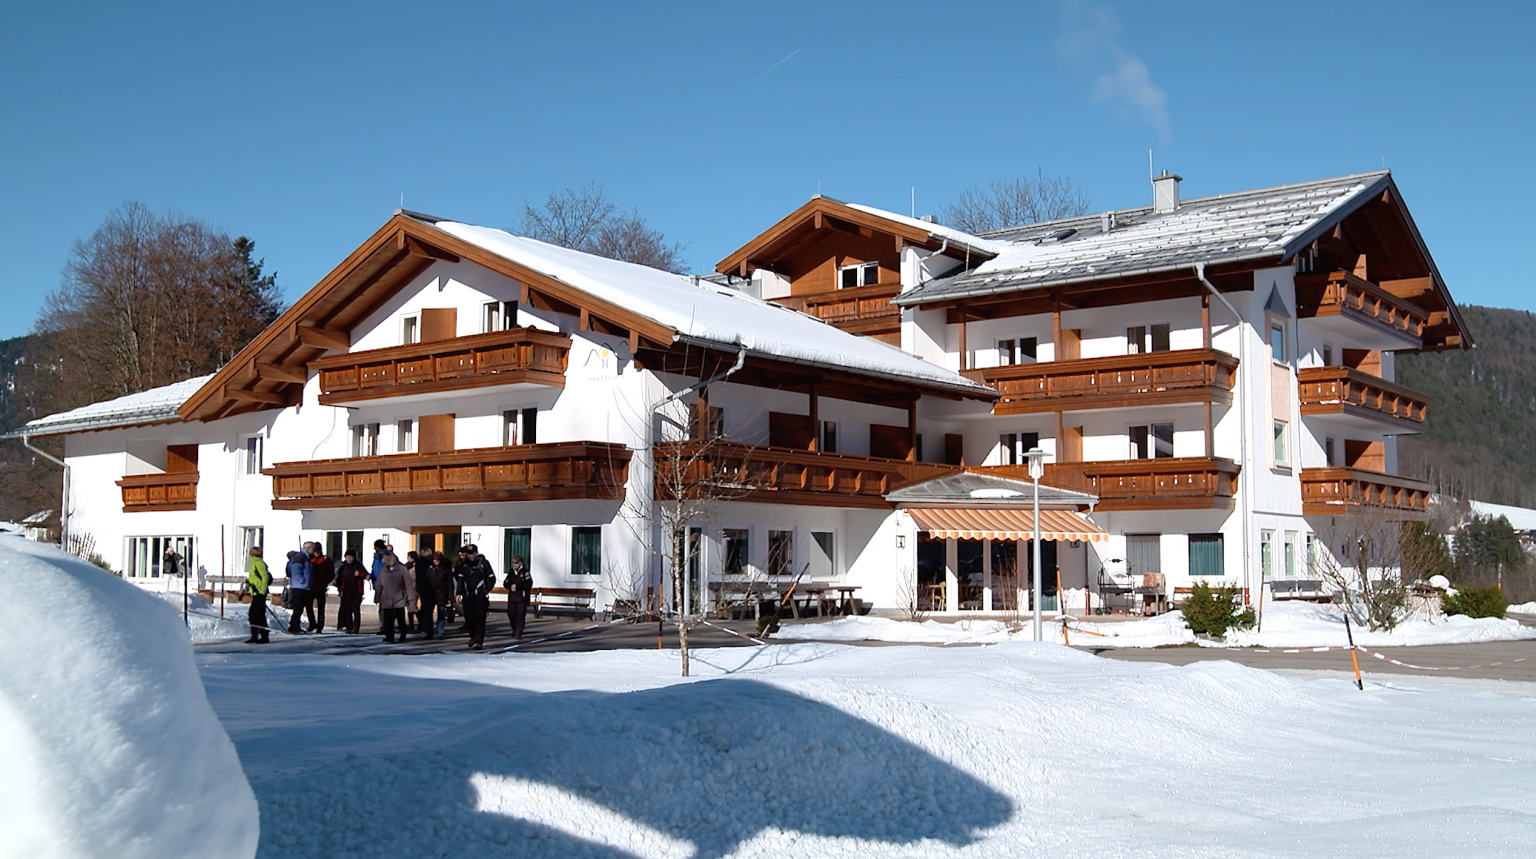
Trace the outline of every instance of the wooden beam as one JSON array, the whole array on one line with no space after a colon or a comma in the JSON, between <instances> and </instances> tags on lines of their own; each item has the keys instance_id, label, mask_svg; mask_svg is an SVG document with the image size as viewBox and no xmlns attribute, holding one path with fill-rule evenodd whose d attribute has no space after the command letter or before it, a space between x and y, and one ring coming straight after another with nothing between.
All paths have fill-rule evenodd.
<instances>
[{"instance_id":1,"label":"wooden beam","mask_svg":"<svg viewBox=\"0 0 1536 859\"><path fill-rule=\"evenodd\" d=\"M812 426L812 433L810 451L820 451L820 413L819 406L820 394L818 382L813 380L810 385L809 396L809 415Z\"/></svg>"},{"instance_id":2,"label":"wooden beam","mask_svg":"<svg viewBox=\"0 0 1536 859\"><path fill-rule=\"evenodd\" d=\"M294 329L296 337L304 344L320 348L342 351L349 350L351 345L350 331L331 329L299 324Z\"/></svg>"},{"instance_id":3,"label":"wooden beam","mask_svg":"<svg viewBox=\"0 0 1536 859\"><path fill-rule=\"evenodd\" d=\"M401 231L400 249L413 256L455 263L459 261L460 257L447 251L440 249L407 234Z\"/></svg>"},{"instance_id":4,"label":"wooden beam","mask_svg":"<svg viewBox=\"0 0 1536 859\"><path fill-rule=\"evenodd\" d=\"M307 382L308 376L306 370L265 361L255 361L255 370L258 377L272 381L289 382L303 384Z\"/></svg>"},{"instance_id":5,"label":"wooden beam","mask_svg":"<svg viewBox=\"0 0 1536 859\"><path fill-rule=\"evenodd\" d=\"M918 398L912 398L908 407L908 461L915 461L919 460L917 448L918 429L917 412Z\"/></svg>"},{"instance_id":6,"label":"wooden beam","mask_svg":"<svg viewBox=\"0 0 1536 859\"><path fill-rule=\"evenodd\" d=\"M273 405L288 405L288 399L276 393L260 392L237 388L226 387L225 392L226 397Z\"/></svg>"}]
</instances>

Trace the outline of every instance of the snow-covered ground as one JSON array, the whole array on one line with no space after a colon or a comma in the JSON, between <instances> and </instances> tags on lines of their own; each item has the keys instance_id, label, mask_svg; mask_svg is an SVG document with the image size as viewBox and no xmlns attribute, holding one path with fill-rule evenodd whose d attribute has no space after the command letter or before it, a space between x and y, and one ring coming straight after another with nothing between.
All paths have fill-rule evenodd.
<instances>
[{"instance_id":1,"label":"snow-covered ground","mask_svg":"<svg viewBox=\"0 0 1536 859\"><path fill-rule=\"evenodd\" d=\"M695 652L695 679L678 681L675 652L327 657L277 654L204 654L199 660L210 700L235 741L262 807L262 857L490 856L543 857L1039 857L1523 856L1536 844L1530 785L1536 782L1536 688L1531 684L1368 679L1363 693L1341 675L1293 677L1213 661L1182 667L1114 661L1052 645L872 648L809 643Z\"/></svg>"},{"instance_id":2,"label":"snow-covered ground","mask_svg":"<svg viewBox=\"0 0 1536 859\"><path fill-rule=\"evenodd\" d=\"M990 643L1033 640L1030 623L1010 624L996 620L925 621L917 622L869 616L841 618L834 621L784 624L774 639L798 641L873 641L942 644ZM1300 601L1275 602L1265 610L1262 629L1232 630L1223 642L1199 641L1202 646L1315 647L1347 645L1342 608ZM1414 615L1389 632L1377 633L1354 627L1354 642L1368 647L1400 646L1536 639L1536 630L1511 619L1427 616ZM1177 611L1149 618L1098 622L1071 619L1066 635L1068 643L1076 646L1145 648L1185 644L1197 641ZM1047 619L1043 627L1045 641L1063 643L1060 619Z\"/></svg>"}]
</instances>

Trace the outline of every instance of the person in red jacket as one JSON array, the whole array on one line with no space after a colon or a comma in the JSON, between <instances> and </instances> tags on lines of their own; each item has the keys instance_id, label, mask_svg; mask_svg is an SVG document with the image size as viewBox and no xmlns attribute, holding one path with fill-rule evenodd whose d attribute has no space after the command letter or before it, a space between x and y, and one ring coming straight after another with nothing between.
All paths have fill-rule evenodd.
<instances>
[{"instance_id":1,"label":"person in red jacket","mask_svg":"<svg viewBox=\"0 0 1536 859\"><path fill-rule=\"evenodd\" d=\"M322 545L318 542L310 542L309 547L311 567L311 590L316 619L311 632L320 633L324 630L327 591L335 577L335 569L333 560L324 555Z\"/></svg>"},{"instance_id":2,"label":"person in red jacket","mask_svg":"<svg viewBox=\"0 0 1536 859\"><path fill-rule=\"evenodd\" d=\"M340 605L337 626L340 630L353 634L360 634L360 611L366 587L370 577L369 570L358 562L356 550L349 549L344 552L344 561L337 570L335 583L340 594Z\"/></svg>"}]
</instances>

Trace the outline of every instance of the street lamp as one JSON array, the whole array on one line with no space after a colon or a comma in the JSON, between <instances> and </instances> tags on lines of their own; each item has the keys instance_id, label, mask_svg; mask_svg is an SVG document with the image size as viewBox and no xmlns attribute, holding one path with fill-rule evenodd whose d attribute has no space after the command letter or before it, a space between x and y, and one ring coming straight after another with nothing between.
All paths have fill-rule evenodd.
<instances>
[{"instance_id":1,"label":"street lamp","mask_svg":"<svg viewBox=\"0 0 1536 859\"><path fill-rule=\"evenodd\" d=\"M1042 642L1042 618L1041 613L1042 591L1041 551L1040 540L1039 479L1043 476L1043 461L1046 453L1038 447L1028 450L1025 454L1028 460L1028 473L1034 485L1033 499L1032 586L1033 630L1033 641Z\"/></svg>"}]
</instances>

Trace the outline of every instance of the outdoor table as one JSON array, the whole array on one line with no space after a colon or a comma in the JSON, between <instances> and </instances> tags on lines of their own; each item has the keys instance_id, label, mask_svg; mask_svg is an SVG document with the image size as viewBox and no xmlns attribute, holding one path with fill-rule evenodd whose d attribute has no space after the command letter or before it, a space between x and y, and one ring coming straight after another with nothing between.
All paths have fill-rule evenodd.
<instances>
[{"instance_id":1,"label":"outdoor table","mask_svg":"<svg viewBox=\"0 0 1536 859\"><path fill-rule=\"evenodd\" d=\"M836 601L838 615L839 614L851 616L855 613L854 608L853 595L859 588L858 586L836 585L829 588L839 592L839 596Z\"/></svg>"},{"instance_id":2,"label":"outdoor table","mask_svg":"<svg viewBox=\"0 0 1536 859\"><path fill-rule=\"evenodd\" d=\"M802 583L799 590L803 597L804 608L808 616L813 601L817 606L817 616L822 617L826 616L827 601L826 596L829 586L822 584ZM798 609L794 612L796 617L800 617Z\"/></svg>"}]
</instances>

